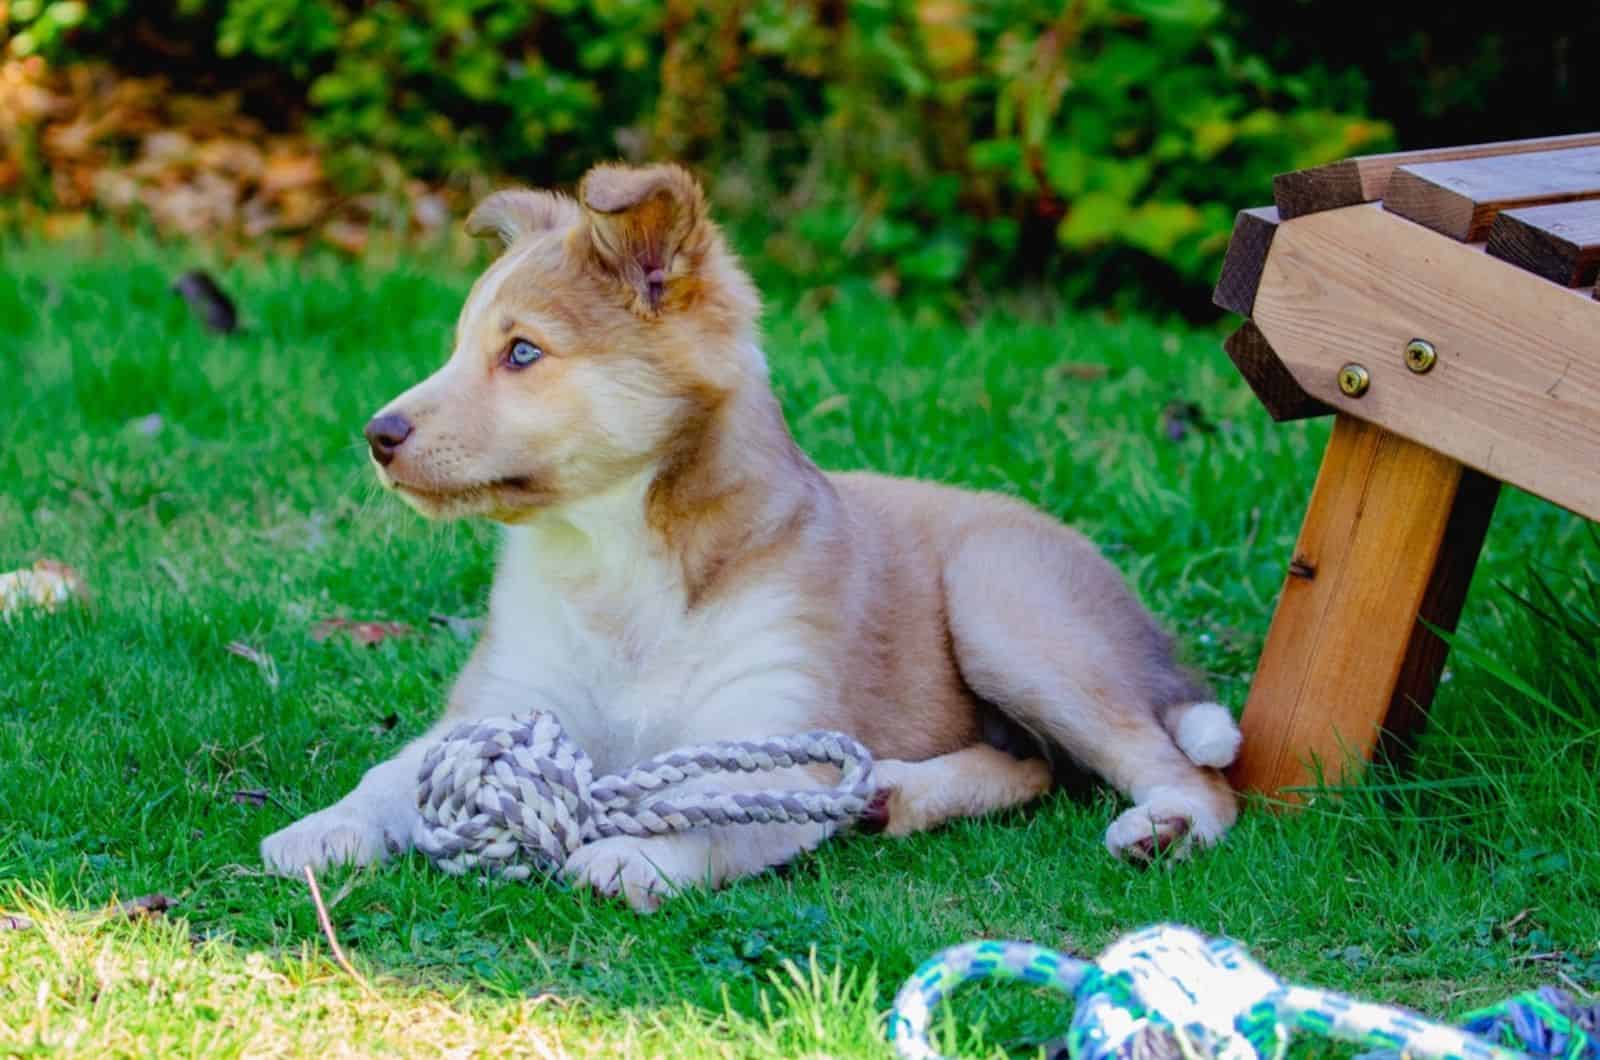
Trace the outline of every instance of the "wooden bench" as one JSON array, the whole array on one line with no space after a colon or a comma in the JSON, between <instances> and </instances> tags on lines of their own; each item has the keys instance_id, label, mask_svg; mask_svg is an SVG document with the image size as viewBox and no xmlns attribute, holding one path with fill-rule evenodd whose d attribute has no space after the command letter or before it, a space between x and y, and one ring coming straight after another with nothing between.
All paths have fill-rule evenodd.
<instances>
[{"instance_id":1,"label":"wooden bench","mask_svg":"<svg viewBox=\"0 0 1600 1060\"><path fill-rule=\"evenodd\" d=\"M1247 318L1224 348L1274 420L1333 414L1336 418L1243 714L1244 744L1233 778L1241 788L1286 795L1318 778L1336 784L1350 763L1406 749L1427 710L1444 663L1447 645L1427 627L1454 629L1500 487L1507 482L1592 519L1600 519L1600 158L1600 132L1584 135L1358 158L1281 176L1274 183L1275 206L1240 213L1215 294L1216 304Z\"/></svg>"}]
</instances>

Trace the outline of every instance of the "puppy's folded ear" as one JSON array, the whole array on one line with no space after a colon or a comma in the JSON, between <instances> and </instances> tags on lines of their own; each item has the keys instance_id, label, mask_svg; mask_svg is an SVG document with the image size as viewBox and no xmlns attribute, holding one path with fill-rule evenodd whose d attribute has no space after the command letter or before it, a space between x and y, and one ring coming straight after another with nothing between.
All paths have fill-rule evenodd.
<instances>
[{"instance_id":1,"label":"puppy's folded ear","mask_svg":"<svg viewBox=\"0 0 1600 1060\"><path fill-rule=\"evenodd\" d=\"M580 185L579 198L588 220L595 262L633 291L636 310L652 315L661 311L670 294L697 271L714 237L701 187L686 169L670 163L639 168L606 163L590 170Z\"/></svg>"},{"instance_id":2,"label":"puppy's folded ear","mask_svg":"<svg viewBox=\"0 0 1600 1060\"><path fill-rule=\"evenodd\" d=\"M568 196L542 190L522 189L506 189L491 194L475 207L466 220L465 229L472 236L497 236L506 247L527 235L558 228L570 227L580 219L581 213L576 202Z\"/></svg>"}]
</instances>

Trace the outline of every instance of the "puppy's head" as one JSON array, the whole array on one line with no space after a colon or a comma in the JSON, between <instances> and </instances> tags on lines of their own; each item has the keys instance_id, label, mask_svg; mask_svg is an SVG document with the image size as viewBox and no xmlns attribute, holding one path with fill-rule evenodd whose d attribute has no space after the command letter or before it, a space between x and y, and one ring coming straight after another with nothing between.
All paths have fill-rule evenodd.
<instances>
[{"instance_id":1,"label":"puppy's head","mask_svg":"<svg viewBox=\"0 0 1600 1060\"><path fill-rule=\"evenodd\" d=\"M689 172L671 164L634 168L607 164L588 172L575 199L548 191L508 190L491 195L468 217L468 231L498 237L504 252L475 284L459 316L452 353L444 367L388 404L367 426L366 434L380 479L429 516L481 515L514 523L545 507L581 499L673 458L692 444L719 405L761 369L752 341L758 307L754 290L708 217L703 193Z\"/></svg>"}]
</instances>

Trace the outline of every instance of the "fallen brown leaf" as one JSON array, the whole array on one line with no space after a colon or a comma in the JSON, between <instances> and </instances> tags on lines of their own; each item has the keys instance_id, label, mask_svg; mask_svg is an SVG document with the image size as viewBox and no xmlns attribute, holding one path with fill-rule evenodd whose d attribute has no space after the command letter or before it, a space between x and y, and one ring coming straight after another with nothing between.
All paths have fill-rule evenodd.
<instances>
[{"instance_id":1,"label":"fallen brown leaf","mask_svg":"<svg viewBox=\"0 0 1600 1060\"><path fill-rule=\"evenodd\" d=\"M369 646L378 644L387 639L412 636L415 630L407 624L398 622L360 621L338 618L323 620L313 628L311 635L313 639L320 642L342 632L354 643Z\"/></svg>"},{"instance_id":2,"label":"fallen brown leaf","mask_svg":"<svg viewBox=\"0 0 1600 1060\"><path fill-rule=\"evenodd\" d=\"M109 910L110 914L130 919L140 919L164 913L179 905L177 899L161 893L155 893L138 897L118 904Z\"/></svg>"},{"instance_id":3,"label":"fallen brown leaf","mask_svg":"<svg viewBox=\"0 0 1600 1060\"><path fill-rule=\"evenodd\" d=\"M324 225L322 233L324 240L339 249L352 256L359 256L365 251L370 232L370 226L355 221L336 219Z\"/></svg>"},{"instance_id":4,"label":"fallen brown leaf","mask_svg":"<svg viewBox=\"0 0 1600 1060\"><path fill-rule=\"evenodd\" d=\"M85 211L48 213L40 222L39 231L46 239L62 241L84 237L91 228L91 216Z\"/></svg>"},{"instance_id":5,"label":"fallen brown leaf","mask_svg":"<svg viewBox=\"0 0 1600 1060\"><path fill-rule=\"evenodd\" d=\"M83 588L83 580L81 575L72 567L62 562L46 558L42 558L34 562L34 570L58 575L78 589Z\"/></svg>"},{"instance_id":6,"label":"fallen brown leaf","mask_svg":"<svg viewBox=\"0 0 1600 1060\"><path fill-rule=\"evenodd\" d=\"M172 285L172 289L184 299L193 313L211 331L229 335L238 329L237 311L232 301L209 273L199 268L182 273Z\"/></svg>"},{"instance_id":7,"label":"fallen brown leaf","mask_svg":"<svg viewBox=\"0 0 1600 1060\"><path fill-rule=\"evenodd\" d=\"M322 181L323 175L320 157L310 154L297 155L284 152L275 152L265 160L264 170L260 179L261 188L268 193L314 186Z\"/></svg>"},{"instance_id":8,"label":"fallen brown leaf","mask_svg":"<svg viewBox=\"0 0 1600 1060\"><path fill-rule=\"evenodd\" d=\"M1106 378L1109 374L1109 367L1103 364L1087 362L1062 362L1051 367L1048 374L1053 379L1069 379L1081 381L1096 381Z\"/></svg>"},{"instance_id":9,"label":"fallen brown leaf","mask_svg":"<svg viewBox=\"0 0 1600 1060\"><path fill-rule=\"evenodd\" d=\"M30 220L42 234L63 238L80 234L99 216L151 222L165 232L187 233L226 243L272 235L291 251L319 241L357 254L376 236L436 235L473 195L464 185L392 180L402 167L389 155L374 156L374 171L385 174L366 189L370 204L353 213L343 208L352 201L323 164L327 148L304 131L271 131L242 111L239 93L201 94L177 90L163 77L136 77L93 63L50 64L37 55L19 60L0 55L0 191L16 191L36 173L49 185L48 205L23 204ZM402 219L403 231L395 232L393 219ZM0 23L4 23L5 0L0 0Z\"/></svg>"},{"instance_id":10,"label":"fallen brown leaf","mask_svg":"<svg viewBox=\"0 0 1600 1060\"><path fill-rule=\"evenodd\" d=\"M71 600L85 598L86 587L82 576L73 568L61 562L49 559L38 559L31 568L0 574L0 618L19 611L26 607L34 607L50 611Z\"/></svg>"}]
</instances>

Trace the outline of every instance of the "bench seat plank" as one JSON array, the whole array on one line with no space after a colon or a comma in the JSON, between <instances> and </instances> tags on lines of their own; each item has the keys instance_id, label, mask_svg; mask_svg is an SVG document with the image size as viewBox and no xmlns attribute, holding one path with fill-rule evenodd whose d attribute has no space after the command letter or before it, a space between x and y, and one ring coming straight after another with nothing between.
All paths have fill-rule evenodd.
<instances>
[{"instance_id":1,"label":"bench seat plank","mask_svg":"<svg viewBox=\"0 0 1600 1060\"><path fill-rule=\"evenodd\" d=\"M1504 210L1496 217L1490 229L1487 244L1487 253L1566 286L1574 287L1594 285L1600 272L1600 200L1578 202Z\"/></svg>"},{"instance_id":2,"label":"bench seat plank","mask_svg":"<svg viewBox=\"0 0 1600 1060\"><path fill-rule=\"evenodd\" d=\"M1274 180L1274 199L1281 218L1287 220L1304 215L1384 199L1392 173L1401 165L1498 156L1575 147L1600 147L1600 131L1562 136L1361 156L1279 175Z\"/></svg>"},{"instance_id":3,"label":"bench seat plank","mask_svg":"<svg viewBox=\"0 0 1600 1060\"><path fill-rule=\"evenodd\" d=\"M1395 170L1384 198L1384 208L1458 240L1473 242L1485 239L1497 214L1506 208L1600 198L1600 146L1467 160L1406 165Z\"/></svg>"}]
</instances>

